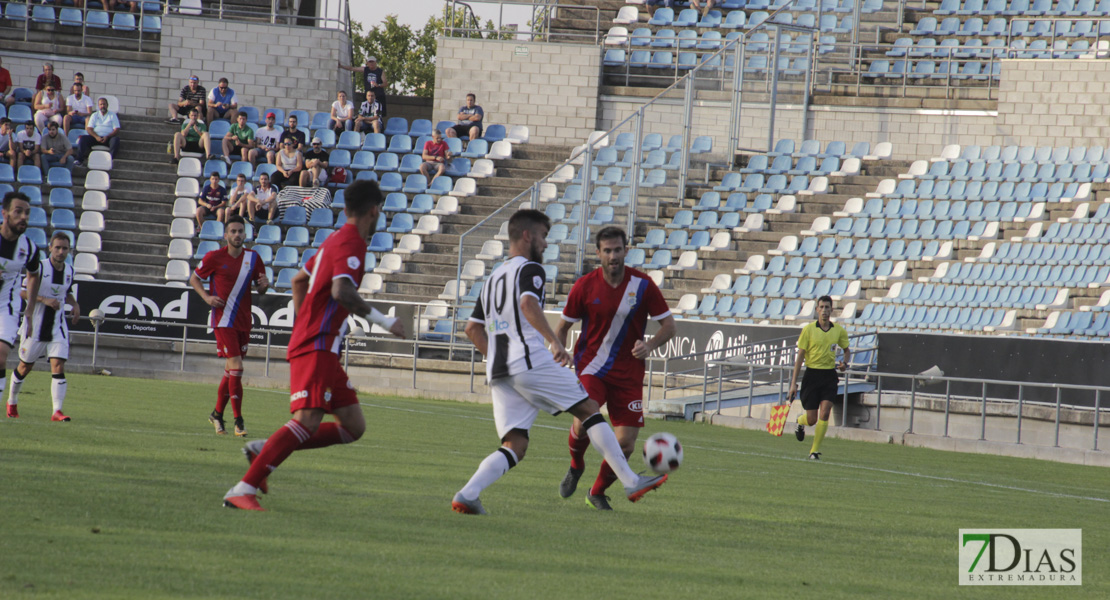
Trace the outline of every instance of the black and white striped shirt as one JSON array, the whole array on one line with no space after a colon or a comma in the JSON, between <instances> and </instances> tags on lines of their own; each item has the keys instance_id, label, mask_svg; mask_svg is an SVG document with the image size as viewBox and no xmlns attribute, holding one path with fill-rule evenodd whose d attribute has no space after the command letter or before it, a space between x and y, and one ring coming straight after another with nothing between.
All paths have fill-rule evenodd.
<instances>
[{"instance_id":1,"label":"black and white striped shirt","mask_svg":"<svg viewBox=\"0 0 1110 600\"><path fill-rule=\"evenodd\" d=\"M56 269L50 260L44 262L43 275L38 295L43 298L57 300L60 307L57 311L41 302L36 303L31 320L33 326L28 333L28 339L44 342L68 339L68 326L64 316L66 300L74 280L74 269L72 265L64 264L61 269Z\"/></svg>"},{"instance_id":2,"label":"black and white striped shirt","mask_svg":"<svg viewBox=\"0 0 1110 600\"><path fill-rule=\"evenodd\" d=\"M37 274L40 270L40 260L37 246L24 234L20 234L16 240L10 241L0 236L0 314L17 315L22 311L22 300L19 295L21 288L21 276L25 268L28 274Z\"/></svg>"},{"instance_id":3,"label":"black and white striped shirt","mask_svg":"<svg viewBox=\"0 0 1110 600\"><path fill-rule=\"evenodd\" d=\"M545 273L542 266L521 256L516 256L506 261L495 269L486 281L469 321L484 324L489 340L486 358L487 380L492 380L515 375L531 369L542 361L554 360L542 336L527 320L520 310L520 302L524 295L533 295L543 306L544 296Z\"/></svg>"}]
</instances>

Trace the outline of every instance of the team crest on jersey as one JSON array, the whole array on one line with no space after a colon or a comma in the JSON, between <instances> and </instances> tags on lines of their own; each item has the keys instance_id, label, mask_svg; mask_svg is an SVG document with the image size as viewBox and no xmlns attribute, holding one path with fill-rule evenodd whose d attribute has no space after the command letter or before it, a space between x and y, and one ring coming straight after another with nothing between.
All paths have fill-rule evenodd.
<instances>
[{"instance_id":1,"label":"team crest on jersey","mask_svg":"<svg viewBox=\"0 0 1110 600\"><path fill-rule=\"evenodd\" d=\"M331 388L327 388L324 395L324 402L328 404L330 404L331 396L332 398L332 393Z\"/></svg>"},{"instance_id":2,"label":"team crest on jersey","mask_svg":"<svg viewBox=\"0 0 1110 600\"><path fill-rule=\"evenodd\" d=\"M627 297L627 302L630 307L635 306L636 302L636 292L628 292Z\"/></svg>"},{"instance_id":3,"label":"team crest on jersey","mask_svg":"<svg viewBox=\"0 0 1110 600\"><path fill-rule=\"evenodd\" d=\"M541 277L537 275L538 276L534 276L533 281L534 287L538 288L542 288L544 283L542 278Z\"/></svg>"},{"instance_id":4,"label":"team crest on jersey","mask_svg":"<svg viewBox=\"0 0 1110 600\"><path fill-rule=\"evenodd\" d=\"M349 268L353 269L357 269L360 265L359 258L355 257L356 256L352 256L347 259L347 264Z\"/></svg>"}]
</instances>

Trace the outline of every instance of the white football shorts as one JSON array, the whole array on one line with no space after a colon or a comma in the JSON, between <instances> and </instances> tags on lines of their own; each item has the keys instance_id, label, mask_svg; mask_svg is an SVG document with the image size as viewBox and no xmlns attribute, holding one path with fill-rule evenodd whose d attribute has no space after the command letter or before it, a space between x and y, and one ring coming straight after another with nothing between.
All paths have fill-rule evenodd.
<instances>
[{"instance_id":1,"label":"white football shorts","mask_svg":"<svg viewBox=\"0 0 1110 600\"><path fill-rule=\"evenodd\" d=\"M14 347L16 341L20 334L20 324L21 314L10 315L0 314L0 341L7 343L10 347Z\"/></svg>"},{"instance_id":2,"label":"white football shorts","mask_svg":"<svg viewBox=\"0 0 1110 600\"><path fill-rule=\"evenodd\" d=\"M19 359L25 363L32 364L44 355L51 359L56 358L68 361L69 343L68 339L57 339L47 342L31 340L24 336L21 340L19 348Z\"/></svg>"},{"instance_id":3,"label":"white football shorts","mask_svg":"<svg viewBox=\"0 0 1110 600\"><path fill-rule=\"evenodd\" d=\"M549 359L529 370L516 375L494 380L490 383L496 428L500 440L512 429L529 430L540 410L556 415L589 398L588 394L572 371L561 366Z\"/></svg>"}]
</instances>

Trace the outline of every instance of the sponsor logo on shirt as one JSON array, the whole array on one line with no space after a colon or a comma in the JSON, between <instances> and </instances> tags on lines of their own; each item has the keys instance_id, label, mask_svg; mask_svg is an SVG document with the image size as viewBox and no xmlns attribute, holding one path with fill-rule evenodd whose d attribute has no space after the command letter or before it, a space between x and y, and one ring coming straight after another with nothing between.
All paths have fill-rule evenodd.
<instances>
[{"instance_id":1,"label":"sponsor logo on shirt","mask_svg":"<svg viewBox=\"0 0 1110 600\"><path fill-rule=\"evenodd\" d=\"M360 264L360 259L354 256L350 256L347 260L347 264L349 268L354 269L359 268Z\"/></svg>"},{"instance_id":2,"label":"sponsor logo on shirt","mask_svg":"<svg viewBox=\"0 0 1110 600\"><path fill-rule=\"evenodd\" d=\"M533 281L534 287L538 288L542 288L543 286L543 278L537 275L538 276L534 276Z\"/></svg>"},{"instance_id":3,"label":"sponsor logo on shirt","mask_svg":"<svg viewBox=\"0 0 1110 600\"><path fill-rule=\"evenodd\" d=\"M500 331L504 331L509 329L510 325L508 321L502 320L495 320L487 324L487 330L492 333L496 333Z\"/></svg>"}]
</instances>

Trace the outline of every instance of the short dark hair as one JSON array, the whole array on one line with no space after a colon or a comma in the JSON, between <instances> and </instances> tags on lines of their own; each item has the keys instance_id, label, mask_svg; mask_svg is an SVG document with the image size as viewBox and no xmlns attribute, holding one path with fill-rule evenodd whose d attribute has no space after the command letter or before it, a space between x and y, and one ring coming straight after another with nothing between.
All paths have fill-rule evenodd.
<instances>
[{"instance_id":1,"label":"short dark hair","mask_svg":"<svg viewBox=\"0 0 1110 600\"><path fill-rule=\"evenodd\" d=\"M515 241L521 239L524 231L529 230L542 225L550 230L551 224L550 218L541 211L533 209L521 209L514 213L510 218L508 224L508 232L510 241Z\"/></svg>"},{"instance_id":2,"label":"short dark hair","mask_svg":"<svg viewBox=\"0 0 1110 600\"><path fill-rule=\"evenodd\" d=\"M13 123L12 122L9 118L5 117L4 118L0 118L0 125L7 124L11 125Z\"/></svg>"},{"instance_id":3,"label":"short dark hair","mask_svg":"<svg viewBox=\"0 0 1110 600\"><path fill-rule=\"evenodd\" d=\"M834 305L833 302L832 298L828 295L824 295L820 297L819 297L817 301L817 305L819 306L822 302L827 302L832 306Z\"/></svg>"},{"instance_id":4,"label":"short dark hair","mask_svg":"<svg viewBox=\"0 0 1110 600\"><path fill-rule=\"evenodd\" d=\"M219 83L229 83L229 80L225 77L221 77L218 82Z\"/></svg>"},{"instance_id":5,"label":"short dark hair","mask_svg":"<svg viewBox=\"0 0 1110 600\"><path fill-rule=\"evenodd\" d=\"M74 77L81 77L83 80L84 76L83 73L79 72L75 72L74 75Z\"/></svg>"},{"instance_id":6,"label":"short dark hair","mask_svg":"<svg viewBox=\"0 0 1110 600\"><path fill-rule=\"evenodd\" d=\"M228 218L227 222L227 226L236 223L243 225L245 229L246 224L244 219L239 215L233 215Z\"/></svg>"},{"instance_id":7,"label":"short dark hair","mask_svg":"<svg viewBox=\"0 0 1110 600\"><path fill-rule=\"evenodd\" d=\"M384 198L376 181L370 180L357 180L349 185L345 191L345 204L347 212L352 216L360 216L366 214L375 206L379 206L384 202Z\"/></svg>"},{"instance_id":8,"label":"short dark hair","mask_svg":"<svg viewBox=\"0 0 1110 600\"><path fill-rule=\"evenodd\" d=\"M476 97L474 93L469 93L465 96L468 98L474 98L476 101Z\"/></svg>"},{"instance_id":9,"label":"short dark hair","mask_svg":"<svg viewBox=\"0 0 1110 600\"><path fill-rule=\"evenodd\" d=\"M627 246L628 242L627 235L622 228L614 226L607 226L598 231L595 237L595 243L598 249L600 249L601 240L614 239L620 239L623 246Z\"/></svg>"},{"instance_id":10,"label":"short dark hair","mask_svg":"<svg viewBox=\"0 0 1110 600\"><path fill-rule=\"evenodd\" d=\"M57 239L65 239L68 243L72 243L69 236L65 231L61 230L56 230L53 234L49 240L48 247L53 245L53 242Z\"/></svg>"},{"instance_id":11,"label":"short dark hair","mask_svg":"<svg viewBox=\"0 0 1110 600\"><path fill-rule=\"evenodd\" d=\"M30 199L26 194L16 191L10 192L4 194L2 206L3 210L9 210L13 201L16 200L22 200L30 204Z\"/></svg>"}]
</instances>

